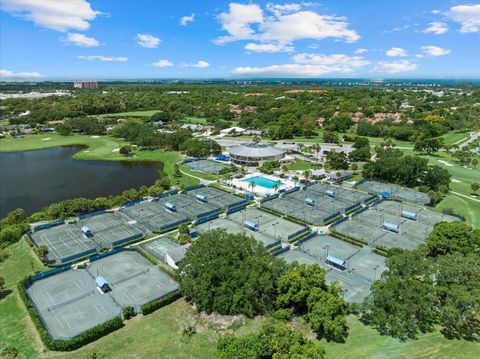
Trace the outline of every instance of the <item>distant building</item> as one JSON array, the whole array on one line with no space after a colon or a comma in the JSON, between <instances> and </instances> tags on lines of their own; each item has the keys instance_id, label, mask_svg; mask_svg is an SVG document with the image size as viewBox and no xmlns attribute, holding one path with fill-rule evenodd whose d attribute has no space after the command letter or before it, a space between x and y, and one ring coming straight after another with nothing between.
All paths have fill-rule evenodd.
<instances>
[{"instance_id":1,"label":"distant building","mask_svg":"<svg viewBox=\"0 0 480 359\"><path fill-rule=\"evenodd\" d=\"M74 84L74 88L83 89L91 89L98 88L98 86L97 81L87 81L81 80L83 81L75 81Z\"/></svg>"},{"instance_id":2,"label":"distant building","mask_svg":"<svg viewBox=\"0 0 480 359\"><path fill-rule=\"evenodd\" d=\"M198 124L183 124L181 127L181 129L190 129L190 130L195 132L196 131L202 131L204 127L202 125Z\"/></svg>"}]
</instances>

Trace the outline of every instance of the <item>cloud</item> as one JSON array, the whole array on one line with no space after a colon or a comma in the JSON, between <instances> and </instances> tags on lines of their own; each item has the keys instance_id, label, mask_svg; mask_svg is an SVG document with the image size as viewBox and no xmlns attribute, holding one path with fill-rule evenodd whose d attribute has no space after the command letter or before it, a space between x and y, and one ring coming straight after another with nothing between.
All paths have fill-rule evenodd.
<instances>
[{"instance_id":1,"label":"cloud","mask_svg":"<svg viewBox=\"0 0 480 359\"><path fill-rule=\"evenodd\" d=\"M85 56L81 55L77 57L83 60L92 61L111 62L124 62L128 61L128 57L117 57L109 56L97 55L93 55Z\"/></svg>"},{"instance_id":2,"label":"cloud","mask_svg":"<svg viewBox=\"0 0 480 359\"><path fill-rule=\"evenodd\" d=\"M180 19L180 23L182 26L186 26L190 23L194 21L195 17L195 14L193 13L189 16L184 16Z\"/></svg>"},{"instance_id":3,"label":"cloud","mask_svg":"<svg viewBox=\"0 0 480 359\"><path fill-rule=\"evenodd\" d=\"M453 6L446 14L447 17L452 20L461 24L460 32L465 33L471 33L480 32L480 3L475 5L463 5Z\"/></svg>"},{"instance_id":4,"label":"cloud","mask_svg":"<svg viewBox=\"0 0 480 359\"><path fill-rule=\"evenodd\" d=\"M356 54L362 54L368 52L368 50L364 48L360 48L356 50L353 52Z\"/></svg>"},{"instance_id":5,"label":"cloud","mask_svg":"<svg viewBox=\"0 0 480 359\"><path fill-rule=\"evenodd\" d=\"M355 56L351 57L344 54L336 54L328 55L322 54L302 53L300 54L296 54L293 58L294 62L301 64L334 66L337 72L339 68L341 72L349 72L356 68L362 67L371 63L365 59L361 56Z\"/></svg>"},{"instance_id":6,"label":"cloud","mask_svg":"<svg viewBox=\"0 0 480 359\"><path fill-rule=\"evenodd\" d=\"M449 49L443 48L436 46L430 45L428 46L422 46L421 48L426 56L432 57L436 57L443 56L447 55L451 53L451 50Z\"/></svg>"},{"instance_id":7,"label":"cloud","mask_svg":"<svg viewBox=\"0 0 480 359\"><path fill-rule=\"evenodd\" d=\"M161 68L166 67L170 67L175 65L170 61L165 59L161 59L151 64L152 66Z\"/></svg>"},{"instance_id":8,"label":"cloud","mask_svg":"<svg viewBox=\"0 0 480 359\"><path fill-rule=\"evenodd\" d=\"M382 61L378 62L377 66L372 70L373 72L386 73L391 73L389 74L407 71L412 71L417 69L417 65L407 60L397 60L399 61L390 62L386 62Z\"/></svg>"},{"instance_id":9,"label":"cloud","mask_svg":"<svg viewBox=\"0 0 480 359\"><path fill-rule=\"evenodd\" d=\"M2 10L12 14L34 22L38 26L58 31L65 32L71 29L78 30L87 30L90 26L90 21L93 21L101 12L93 10L89 2L85 0L50 0L46 1L34 0L2 0Z\"/></svg>"},{"instance_id":10,"label":"cloud","mask_svg":"<svg viewBox=\"0 0 480 359\"><path fill-rule=\"evenodd\" d=\"M349 24L341 17L321 15L312 11L300 11L302 7L300 4L291 4L281 5L267 4L267 10L274 16L267 16L258 4L246 4L230 3L228 12L221 13L218 17L223 29L229 34L218 38L214 42L220 44L242 40L248 40L259 41L263 44L268 43L283 43L288 45L298 40L311 39L318 40L329 38L351 42L357 41L360 37L355 31L348 28Z\"/></svg>"},{"instance_id":11,"label":"cloud","mask_svg":"<svg viewBox=\"0 0 480 359\"><path fill-rule=\"evenodd\" d=\"M202 60L200 60L195 63L196 64L182 64L183 67L189 67L202 68L206 68L210 66L211 65L207 62Z\"/></svg>"},{"instance_id":12,"label":"cloud","mask_svg":"<svg viewBox=\"0 0 480 359\"><path fill-rule=\"evenodd\" d=\"M368 65L370 62L359 56L355 56L351 57L343 54L334 54L330 55L307 53L296 54L292 59L294 63L287 64L273 65L261 67L238 67L233 70L233 74L244 76L284 77L316 77L330 73L349 73L358 68Z\"/></svg>"},{"instance_id":13,"label":"cloud","mask_svg":"<svg viewBox=\"0 0 480 359\"><path fill-rule=\"evenodd\" d=\"M287 4L279 5L281 4L276 4L268 3L266 7L268 11L269 11L273 14L278 17L285 14L296 12L300 11L302 7L302 4L295 3Z\"/></svg>"},{"instance_id":14,"label":"cloud","mask_svg":"<svg viewBox=\"0 0 480 359\"><path fill-rule=\"evenodd\" d=\"M283 52L290 52L294 51L294 47L281 43L276 43L278 44L272 43L261 44L253 43L248 43L245 45L245 49L252 52L266 52L270 53Z\"/></svg>"},{"instance_id":15,"label":"cloud","mask_svg":"<svg viewBox=\"0 0 480 359\"><path fill-rule=\"evenodd\" d=\"M421 32L428 33L432 33L436 35L439 35L447 32L448 31L448 27L446 23L440 22L433 22L428 24L430 25L425 29Z\"/></svg>"},{"instance_id":16,"label":"cloud","mask_svg":"<svg viewBox=\"0 0 480 359\"><path fill-rule=\"evenodd\" d=\"M393 47L387 51L386 54L389 57L403 57L407 56L407 52L404 49L396 47Z\"/></svg>"},{"instance_id":17,"label":"cloud","mask_svg":"<svg viewBox=\"0 0 480 359\"><path fill-rule=\"evenodd\" d=\"M15 72L8 70L4 69L0 69L0 78L16 78L29 79L33 79L45 77L45 76L37 72Z\"/></svg>"},{"instance_id":18,"label":"cloud","mask_svg":"<svg viewBox=\"0 0 480 359\"><path fill-rule=\"evenodd\" d=\"M146 34L142 34L138 33L136 37L137 43L139 45L146 48L157 48L161 41L158 37L152 35Z\"/></svg>"},{"instance_id":19,"label":"cloud","mask_svg":"<svg viewBox=\"0 0 480 359\"><path fill-rule=\"evenodd\" d=\"M63 42L68 43L74 44L74 45L82 47L96 47L100 45L100 43L94 38L85 36L84 34L74 33L69 33L66 38L62 39Z\"/></svg>"}]
</instances>

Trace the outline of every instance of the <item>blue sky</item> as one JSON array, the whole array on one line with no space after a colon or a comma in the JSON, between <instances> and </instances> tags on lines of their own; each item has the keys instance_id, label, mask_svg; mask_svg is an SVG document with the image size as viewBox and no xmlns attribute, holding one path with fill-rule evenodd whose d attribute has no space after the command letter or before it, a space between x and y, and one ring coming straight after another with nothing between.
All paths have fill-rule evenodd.
<instances>
[{"instance_id":1,"label":"blue sky","mask_svg":"<svg viewBox=\"0 0 480 359\"><path fill-rule=\"evenodd\" d=\"M480 3L464 1L392 0L355 0L298 2L256 1L242 2L195 0L0 0L0 76L2 80L29 79L112 79L171 78L313 77L424 78L480 78Z\"/></svg>"}]
</instances>

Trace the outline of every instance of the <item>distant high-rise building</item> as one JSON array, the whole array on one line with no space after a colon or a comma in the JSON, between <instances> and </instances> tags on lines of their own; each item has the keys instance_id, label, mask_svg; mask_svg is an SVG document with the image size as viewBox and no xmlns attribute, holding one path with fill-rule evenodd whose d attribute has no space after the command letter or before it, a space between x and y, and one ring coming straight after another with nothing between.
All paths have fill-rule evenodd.
<instances>
[{"instance_id":1,"label":"distant high-rise building","mask_svg":"<svg viewBox=\"0 0 480 359\"><path fill-rule=\"evenodd\" d=\"M97 81L87 81L81 80L83 81L75 81L74 84L74 88L85 89L89 89L98 88L98 86Z\"/></svg>"}]
</instances>

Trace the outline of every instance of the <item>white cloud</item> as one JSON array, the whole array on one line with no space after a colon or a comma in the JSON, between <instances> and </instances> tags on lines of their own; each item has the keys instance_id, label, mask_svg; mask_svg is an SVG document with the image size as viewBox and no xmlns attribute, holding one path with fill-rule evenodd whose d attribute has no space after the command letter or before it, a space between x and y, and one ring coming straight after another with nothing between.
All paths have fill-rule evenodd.
<instances>
[{"instance_id":1,"label":"white cloud","mask_svg":"<svg viewBox=\"0 0 480 359\"><path fill-rule=\"evenodd\" d=\"M364 48L360 48L356 50L353 52L356 54L362 54L368 52L368 50Z\"/></svg>"},{"instance_id":2,"label":"white cloud","mask_svg":"<svg viewBox=\"0 0 480 359\"><path fill-rule=\"evenodd\" d=\"M182 26L186 26L190 23L194 21L195 17L195 14L193 13L189 16L184 16L180 19L180 23Z\"/></svg>"},{"instance_id":3,"label":"white cloud","mask_svg":"<svg viewBox=\"0 0 480 359\"><path fill-rule=\"evenodd\" d=\"M302 9L302 4L294 3L279 5L281 4L276 4L268 3L266 7L268 11L269 11L273 14L278 17L282 15L290 13L297 12Z\"/></svg>"},{"instance_id":4,"label":"white cloud","mask_svg":"<svg viewBox=\"0 0 480 359\"><path fill-rule=\"evenodd\" d=\"M152 62L152 66L157 67L161 67L159 68L166 67L170 67L175 65L170 61L165 59L162 59L157 61L153 63Z\"/></svg>"},{"instance_id":5,"label":"white cloud","mask_svg":"<svg viewBox=\"0 0 480 359\"><path fill-rule=\"evenodd\" d=\"M2 0L2 10L12 14L26 19L32 21L39 26L55 30L64 32L71 29L78 30L87 30L90 26L90 21L94 20L101 12L93 10L89 2L85 0L50 0L46 1L34 0Z\"/></svg>"},{"instance_id":6,"label":"white cloud","mask_svg":"<svg viewBox=\"0 0 480 359\"><path fill-rule=\"evenodd\" d=\"M461 24L460 32L465 33L469 33L480 32L480 3L475 5L462 5L454 6L446 13L447 17L456 22Z\"/></svg>"},{"instance_id":7,"label":"white cloud","mask_svg":"<svg viewBox=\"0 0 480 359\"><path fill-rule=\"evenodd\" d=\"M407 60L397 60L399 61L389 62L380 61L377 65L372 71L382 73L391 73L389 74L407 71L412 71L417 69L417 65Z\"/></svg>"},{"instance_id":8,"label":"white cloud","mask_svg":"<svg viewBox=\"0 0 480 359\"><path fill-rule=\"evenodd\" d=\"M264 11L256 4L245 5L236 3L230 3L228 12L221 13L218 17L223 29L229 34L218 38L214 42L220 44L241 40L256 40L265 43L281 43L290 44L296 40L309 39L319 40L329 38L351 42L357 41L360 37L355 31L348 28L349 24L341 17L321 15L312 11L299 11L302 5L296 4L277 5L267 4L267 9L275 15L265 16Z\"/></svg>"},{"instance_id":9,"label":"white cloud","mask_svg":"<svg viewBox=\"0 0 480 359\"><path fill-rule=\"evenodd\" d=\"M4 69L0 69L0 78L17 78L28 79L30 78L32 79L41 78L45 76L37 72L15 72L8 70Z\"/></svg>"},{"instance_id":10,"label":"white cloud","mask_svg":"<svg viewBox=\"0 0 480 359\"><path fill-rule=\"evenodd\" d=\"M200 60L193 64L182 64L183 67L189 67L202 68L206 68L210 66L211 65L207 62L202 60Z\"/></svg>"},{"instance_id":11,"label":"white cloud","mask_svg":"<svg viewBox=\"0 0 480 359\"><path fill-rule=\"evenodd\" d=\"M94 38L85 36L84 34L74 33L69 33L66 38L62 39L63 42L68 43L74 44L74 45L82 47L96 47L100 45L100 43Z\"/></svg>"},{"instance_id":12,"label":"white cloud","mask_svg":"<svg viewBox=\"0 0 480 359\"><path fill-rule=\"evenodd\" d=\"M442 22L433 22L428 24L430 25L421 32L428 33L432 33L436 35L439 35L447 32L448 31L448 27L446 23Z\"/></svg>"},{"instance_id":13,"label":"white cloud","mask_svg":"<svg viewBox=\"0 0 480 359\"><path fill-rule=\"evenodd\" d=\"M336 54L328 55L322 54L302 53L294 56L293 59L296 63L302 64L315 65L320 65L333 66L337 69L340 69L341 72L349 72L356 68L362 67L368 65L370 62L361 56L348 56L344 54Z\"/></svg>"},{"instance_id":14,"label":"white cloud","mask_svg":"<svg viewBox=\"0 0 480 359\"><path fill-rule=\"evenodd\" d=\"M389 57L403 57L407 56L407 52L404 49L396 47L393 47L387 51L386 54Z\"/></svg>"},{"instance_id":15,"label":"white cloud","mask_svg":"<svg viewBox=\"0 0 480 359\"><path fill-rule=\"evenodd\" d=\"M270 53L283 52L291 52L295 49L291 46L287 46L286 44L280 43L275 44L275 43L258 44L256 43L248 43L245 45L245 49L252 52L266 52Z\"/></svg>"},{"instance_id":16,"label":"white cloud","mask_svg":"<svg viewBox=\"0 0 480 359\"><path fill-rule=\"evenodd\" d=\"M443 56L447 55L451 53L451 50L449 49L443 48L436 46L430 45L428 46L422 46L421 48L426 56L432 57L436 57Z\"/></svg>"},{"instance_id":17,"label":"white cloud","mask_svg":"<svg viewBox=\"0 0 480 359\"><path fill-rule=\"evenodd\" d=\"M330 55L307 53L301 53L292 57L295 63L275 65L260 67L238 67L233 70L234 74L243 76L288 77L315 77L330 73L349 73L358 68L368 65L370 62L359 56L355 56L351 57L343 54L334 54Z\"/></svg>"},{"instance_id":18,"label":"white cloud","mask_svg":"<svg viewBox=\"0 0 480 359\"><path fill-rule=\"evenodd\" d=\"M137 43L139 45L146 48L157 48L161 41L158 37L152 35L146 34L142 34L138 33L136 37Z\"/></svg>"},{"instance_id":19,"label":"white cloud","mask_svg":"<svg viewBox=\"0 0 480 359\"><path fill-rule=\"evenodd\" d=\"M117 57L109 56L97 55L93 55L85 56L81 55L77 57L83 60L92 61L111 62L124 62L128 61L128 57Z\"/></svg>"}]
</instances>

